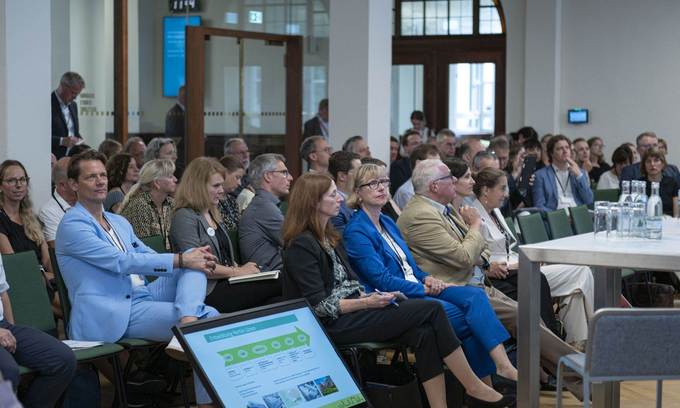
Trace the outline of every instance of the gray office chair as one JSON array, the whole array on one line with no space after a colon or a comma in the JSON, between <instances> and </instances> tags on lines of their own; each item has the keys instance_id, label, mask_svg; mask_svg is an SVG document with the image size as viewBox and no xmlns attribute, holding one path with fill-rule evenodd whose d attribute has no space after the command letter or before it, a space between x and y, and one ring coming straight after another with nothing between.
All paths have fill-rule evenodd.
<instances>
[{"instance_id":1,"label":"gray office chair","mask_svg":"<svg viewBox=\"0 0 680 408\"><path fill-rule=\"evenodd\" d=\"M677 359L680 354L680 309L627 309L605 308L597 311L589 323L589 339L585 353L573 353L560 358L557 370L557 407L562 408L562 365L576 372L583 378L584 395L584 407L590 407L590 384L611 381L646 380L657 380L657 408L662 406L662 380L680 379L680 366Z\"/></svg>"}]
</instances>

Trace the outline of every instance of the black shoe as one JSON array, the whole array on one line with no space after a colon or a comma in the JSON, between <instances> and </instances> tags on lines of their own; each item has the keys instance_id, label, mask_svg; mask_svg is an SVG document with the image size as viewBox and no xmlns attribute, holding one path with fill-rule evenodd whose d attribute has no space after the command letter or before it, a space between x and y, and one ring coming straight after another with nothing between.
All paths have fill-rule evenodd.
<instances>
[{"instance_id":1,"label":"black shoe","mask_svg":"<svg viewBox=\"0 0 680 408\"><path fill-rule=\"evenodd\" d=\"M514 405L516 400L515 395L504 395L500 400L493 402L481 400L474 397L466 394L466 404L468 408L503 408Z\"/></svg>"},{"instance_id":2,"label":"black shoe","mask_svg":"<svg viewBox=\"0 0 680 408\"><path fill-rule=\"evenodd\" d=\"M556 377L552 375L548 375L548 381L544 383L541 383L540 388L541 391L545 391L554 392L557 390L557 382Z\"/></svg>"},{"instance_id":3,"label":"black shoe","mask_svg":"<svg viewBox=\"0 0 680 408\"><path fill-rule=\"evenodd\" d=\"M504 395L517 395L517 381L495 374L492 374L492 381L494 389L500 393Z\"/></svg>"},{"instance_id":4,"label":"black shoe","mask_svg":"<svg viewBox=\"0 0 680 408\"><path fill-rule=\"evenodd\" d=\"M141 370L138 370L129 376L126 384L129 392L143 394L156 394L165 391L168 385L166 381L160 376Z\"/></svg>"},{"instance_id":5,"label":"black shoe","mask_svg":"<svg viewBox=\"0 0 680 408\"><path fill-rule=\"evenodd\" d=\"M153 400L150 396L139 393L133 393L127 392L127 406L130 408L152 408L154 405Z\"/></svg>"}]
</instances>

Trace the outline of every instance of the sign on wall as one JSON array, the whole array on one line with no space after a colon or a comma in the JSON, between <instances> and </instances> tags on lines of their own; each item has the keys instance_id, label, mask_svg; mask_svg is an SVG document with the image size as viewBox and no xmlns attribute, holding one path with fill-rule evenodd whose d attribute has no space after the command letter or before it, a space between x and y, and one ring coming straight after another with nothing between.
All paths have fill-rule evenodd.
<instances>
[{"instance_id":1,"label":"sign on wall","mask_svg":"<svg viewBox=\"0 0 680 408\"><path fill-rule=\"evenodd\" d=\"M181 16L166 16L163 20L163 96L168 97L176 97L180 86L185 84L185 26L200 26L201 20L200 16L179 17Z\"/></svg>"}]
</instances>

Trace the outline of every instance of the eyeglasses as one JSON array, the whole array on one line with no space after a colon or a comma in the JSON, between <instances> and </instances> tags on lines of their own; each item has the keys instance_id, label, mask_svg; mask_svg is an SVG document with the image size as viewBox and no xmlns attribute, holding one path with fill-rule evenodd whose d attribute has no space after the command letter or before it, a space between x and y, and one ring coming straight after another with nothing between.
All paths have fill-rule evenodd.
<instances>
[{"instance_id":1,"label":"eyeglasses","mask_svg":"<svg viewBox=\"0 0 680 408\"><path fill-rule=\"evenodd\" d=\"M441 180L451 179L453 183L454 181L455 183L456 179L450 172L448 175L440 177L432 181L434 182L443 181Z\"/></svg>"},{"instance_id":2,"label":"eyeglasses","mask_svg":"<svg viewBox=\"0 0 680 408\"><path fill-rule=\"evenodd\" d=\"M286 169L284 170L277 170L271 171L269 172L275 173L279 173L283 175L283 176L287 178L290 174L288 170Z\"/></svg>"},{"instance_id":3,"label":"eyeglasses","mask_svg":"<svg viewBox=\"0 0 680 408\"><path fill-rule=\"evenodd\" d=\"M325 152L331 154L332 152L332 147L328 146L330 147L323 148L325 149L314 151L317 153Z\"/></svg>"},{"instance_id":4,"label":"eyeglasses","mask_svg":"<svg viewBox=\"0 0 680 408\"><path fill-rule=\"evenodd\" d=\"M30 177L22 177L18 178L2 179L3 182L13 186L20 185L18 184L24 185L28 184L30 180Z\"/></svg>"},{"instance_id":5,"label":"eyeglasses","mask_svg":"<svg viewBox=\"0 0 680 408\"><path fill-rule=\"evenodd\" d=\"M658 148L658 144L640 144L639 147L647 150L652 149L656 149Z\"/></svg>"},{"instance_id":6,"label":"eyeglasses","mask_svg":"<svg viewBox=\"0 0 680 408\"><path fill-rule=\"evenodd\" d=\"M389 187L390 185L390 180L388 179L377 179L361 185L358 187L360 188L368 186L370 190L377 190L379 187L381 185L385 187Z\"/></svg>"}]
</instances>

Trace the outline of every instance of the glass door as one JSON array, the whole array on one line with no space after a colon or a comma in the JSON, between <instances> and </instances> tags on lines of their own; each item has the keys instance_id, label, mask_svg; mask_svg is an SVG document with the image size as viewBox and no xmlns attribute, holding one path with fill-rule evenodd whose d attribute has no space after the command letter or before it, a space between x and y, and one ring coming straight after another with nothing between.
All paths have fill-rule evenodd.
<instances>
[{"instance_id":1,"label":"glass door","mask_svg":"<svg viewBox=\"0 0 680 408\"><path fill-rule=\"evenodd\" d=\"M391 135L398 137L406 130L412 127L410 120L411 113L415 110L424 111L424 65L420 64L412 65L392 65L391 93Z\"/></svg>"},{"instance_id":2,"label":"glass door","mask_svg":"<svg viewBox=\"0 0 680 408\"><path fill-rule=\"evenodd\" d=\"M470 134L494 134L495 126L495 99L496 91L495 87L496 67L494 63L449 63L448 118L449 127L459 136Z\"/></svg>"}]
</instances>

